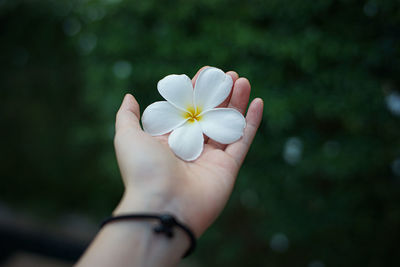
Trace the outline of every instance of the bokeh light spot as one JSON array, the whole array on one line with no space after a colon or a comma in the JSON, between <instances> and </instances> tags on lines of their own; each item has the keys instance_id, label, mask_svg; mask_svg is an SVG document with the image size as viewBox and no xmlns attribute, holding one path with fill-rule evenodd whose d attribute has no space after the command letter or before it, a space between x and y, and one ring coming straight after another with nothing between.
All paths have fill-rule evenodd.
<instances>
[{"instance_id":1,"label":"bokeh light spot","mask_svg":"<svg viewBox=\"0 0 400 267\"><path fill-rule=\"evenodd\" d=\"M400 116L400 94L396 92L390 92L386 97L386 103L387 107L392 113L393 114L397 116Z\"/></svg>"},{"instance_id":2,"label":"bokeh light spot","mask_svg":"<svg viewBox=\"0 0 400 267\"><path fill-rule=\"evenodd\" d=\"M74 18L69 18L64 21L63 26L64 33L69 36L73 36L80 32L81 28L81 24L78 19Z\"/></svg>"},{"instance_id":3,"label":"bokeh light spot","mask_svg":"<svg viewBox=\"0 0 400 267\"><path fill-rule=\"evenodd\" d=\"M89 33L91 34L86 34L80 37L79 42L79 47L82 53L84 54L88 54L96 47L97 43L97 39L96 35Z\"/></svg>"},{"instance_id":4,"label":"bokeh light spot","mask_svg":"<svg viewBox=\"0 0 400 267\"><path fill-rule=\"evenodd\" d=\"M302 155L303 145L302 141L297 137L291 137L286 141L283 152L283 157L286 162L291 165L293 165L297 164L300 160Z\"/></svg>"},{"instance_id":5,"label":"bokeh light spot","mask_svg":"<svg viewBox=\"0 0 400 267\"><path fill-rule=\"evenodd\" d=\"M376 15L378 11L378 7L375 1L369 1L364 5L363 10L364 14L369 17L372 17Z\"/></svg>"},{"instance_id":6,"label":"bokeh light spot","mask_svg":"<svg viewBox=\"0 0 400 267\"><path fill-rule=\"evenodd\" d=\"M283 252L287 251L287 250L289 246L289 241L286 235L282 233L277 233L273 235L270 241L270 245L271 249L277 252L283 253Z\"/></svg>"},{"instance_id":7,"label":"bokeh light spot","mask_svg":"<svg viewBox=\"0 0 400 267\"><path fill-rule=\"evenodd\" d=\"M120 79L124 79L130 76L132 68L132 67L131 63L127 61L122 60L116 62L113 67L113 71L116 77Z\"/></svg>"},{"instance_id":8,"label":"bokeh light spot","mask_svg":"<svg viewBox=\"0 0 400 267\"><path fill-rule=\"evenodd\" d=\"M392 164L392 171L394 175L399 176L400 176L400 158L398 158L394 160Z\"/></svg>"},{"instance_id":9,"label":"bokeh light spot","mask_svg":"<svg viewBox=\"0 0 400 267\"><path fill-rule=\"evenodd\" d=\"M89 19L89 20L93 21L97 21L103 19L106 14L106 10L104 8L100 7L96 7L92 6L87 9L87 13L86 14Z\"/></svg>"},{"instance_id":10,"label":"bokeh light spot","mask_svg":"<svg viewBox=\"0 0 400 267\"><path fill-rule=\"evenodd\" d=\"M311 261L308 265L308 267L325 267L325 265L322 261L316 260Z\"/></svg>"}]
</instances>

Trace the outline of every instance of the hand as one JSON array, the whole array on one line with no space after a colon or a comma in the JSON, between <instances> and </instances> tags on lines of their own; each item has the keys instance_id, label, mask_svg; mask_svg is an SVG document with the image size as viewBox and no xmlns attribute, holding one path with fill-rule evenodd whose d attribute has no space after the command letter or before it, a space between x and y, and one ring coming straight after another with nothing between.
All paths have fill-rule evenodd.
<instances>
[{"instance_id":1,"label":"hand","mask_svg":"<svg viewBox=\"0 0 400 267\"><path fill-rule=\"evenodd\" d=\"M118 214L134 212L168 212L173 214L180 220L188 225L198 237L202 234L217 217L225 205L231 193L240 167L259 126L262 117L263 105L262 100L258 98L252 101L246 115L246 126L243 137L235 143L228 145L222 145L210 139L205 139L205 147L203 152L197 160L192 162L185 162L175 156L168 146L168 135L153 137L143 131L139 125L140 115L139 105L132 95L127 94L117 114L116 123L116 133L114 141L118 163L125 186L125 191L123 199L113 214ZM228 98L221 106L235 108L244 114L249 100L250 90L250 85L247 79L238 77L237 72L227 72L233 79L233 90ZM192 80L194 85L201 68Z\"/></svg>"}]
</instances>

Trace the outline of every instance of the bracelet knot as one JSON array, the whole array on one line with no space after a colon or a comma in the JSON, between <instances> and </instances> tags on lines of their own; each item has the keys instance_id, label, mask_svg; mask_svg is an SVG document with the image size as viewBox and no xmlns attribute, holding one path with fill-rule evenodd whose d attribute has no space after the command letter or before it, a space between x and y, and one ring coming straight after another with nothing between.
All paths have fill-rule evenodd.
<instances>
[{"instance_id":1,"label":"bracelet knot","mask_svg":"<svg viewBox=\"0 0 400 267\"><path fill-rule=\"evenodd\" d=\"M168 214L164 214L159 217L160 223L160 225L157 225L154 229L155 233L164 233L168 238L172 238L174 236L173 229L172 229L177 223L173 216L172 216Z\"/></svg>"}]
</instances>

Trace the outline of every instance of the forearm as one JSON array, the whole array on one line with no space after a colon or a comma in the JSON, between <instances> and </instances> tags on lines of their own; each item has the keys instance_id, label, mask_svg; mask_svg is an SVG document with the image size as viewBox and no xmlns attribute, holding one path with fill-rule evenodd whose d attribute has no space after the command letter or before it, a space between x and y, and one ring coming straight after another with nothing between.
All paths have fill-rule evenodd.
<instances>
[{"instance_id":1,"label":"forearm","mask_svg":"<svg viewBox=\"0 0 400 267\"><path fill-rule=\"evenodd\" d=\"M153 229L157 222L153 220L122 220L109 223L104 226L76 266L136 266L176 266L185 252L188 248L190 244L188 236L180 229L176 227L173 229L174 233L173 238L167 238L166 235L154 233ZM133 197L130 195L126 195L114 212L113 215L140 212L154 212L156 209L161 209L160 212L174 212L158 203L148 203L141 211L138 205L132 203ZM151 210L148 209L151 204ZM160 206L157 208L154 205Z\"/></svg>"}]
</instances>

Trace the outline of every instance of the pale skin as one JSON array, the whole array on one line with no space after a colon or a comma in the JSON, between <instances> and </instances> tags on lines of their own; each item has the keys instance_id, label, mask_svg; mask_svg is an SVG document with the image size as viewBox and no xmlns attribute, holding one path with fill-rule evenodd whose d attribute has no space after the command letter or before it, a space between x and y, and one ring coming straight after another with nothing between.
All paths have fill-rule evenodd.
<instances>
[{"instance_id":1,"label":"pale skin","mask_svg":"<svg viewBox=\"0 0 400 267\"><path fill-rule=\"evenodd\" d=\"M235 108L246 116L246 126L243 137L233 144L227 145L222 145L210 139L205 139L204 151L197 160L189 162L183 161L174 155L167 143L168 135L153 137L143 131L140 126L140 112L139 105L133 95L127 94L124 99L116 117L116 132L114 142L117 159L125 187L125 191L121 201L114 211L113 215L127 214L136 212L165 213L173 214L177 219L188 226L193 231L197 238L213 223L226 204L233 189L238 172L253 140L261 121L263 110L263 101L259 98L253 99L246 113L251 88L249 81L245 78L240 78L236 72L228 71L234 82L230 96L219 106ZM153 233L152 228L155 222L143 221L121 221L108 224L102 228L88 249L76 265L81 266L176 266L189 246L189 240L185 233L175 227L175 235L173 239L168 239L163 235ZM199 73L204 67L197 72L192 80L194 84Z\"/></svg>"}]
</instances>

